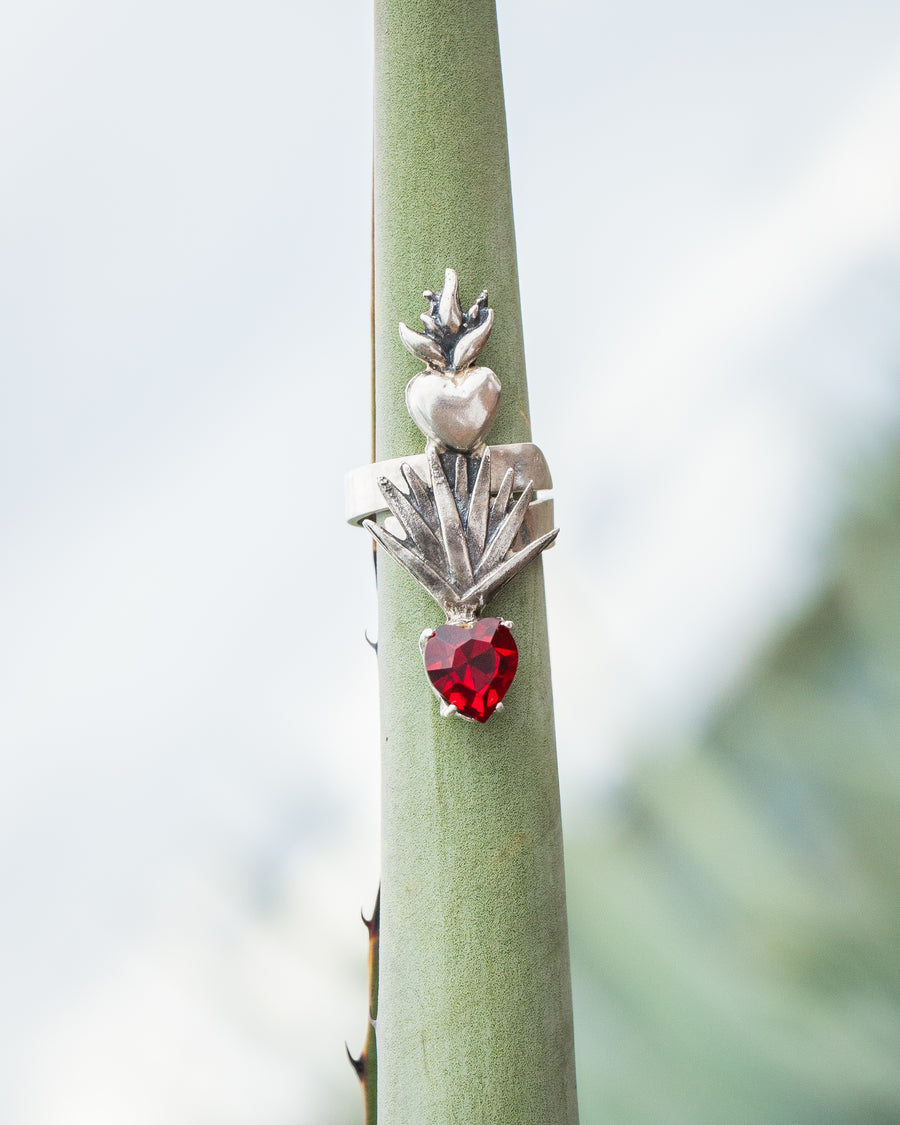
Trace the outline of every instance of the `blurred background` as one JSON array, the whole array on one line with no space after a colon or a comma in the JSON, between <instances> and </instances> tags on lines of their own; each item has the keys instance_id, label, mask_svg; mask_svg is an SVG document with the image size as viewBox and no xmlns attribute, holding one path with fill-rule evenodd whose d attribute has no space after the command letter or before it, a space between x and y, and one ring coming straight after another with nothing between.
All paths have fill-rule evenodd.
<instances>
[{"instance_id":1,"label":"blurred background","mask_svg":"<svg viewBox=\"0 0 900 1125\"><path fill-rule=\"evenodd\" d=\"M368 541L343 524L342 473L368 459L371 14L368 5L33 0L0 13L0 362L3 550L0 554L0 1118L7 1125L340 1125L361 1121L361 1100L342 1045L360 1048L365 1028L365 928L379 878L376 664L363 635L378 633ZM554 470L560 542L546 560L567 852L580 1094L584 1125L888 1125L900 1119L900 6L877 0L586 3L499 2L534 431Z\"/></svg>"}]
</instances>

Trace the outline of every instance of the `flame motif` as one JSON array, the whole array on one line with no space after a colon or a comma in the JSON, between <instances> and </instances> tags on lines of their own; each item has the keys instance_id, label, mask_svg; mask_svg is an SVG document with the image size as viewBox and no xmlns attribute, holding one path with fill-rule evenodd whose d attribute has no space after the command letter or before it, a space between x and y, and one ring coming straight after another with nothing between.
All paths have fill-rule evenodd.
<instances>
[{"instance_id":1,"label":"flame motif","mask_svg":"<svg viewBox=\"0 0 900 1125\"><path fill-rule=\"evenodd\" d=\"M494 312L487 305L488 297L487 290L483 291L468 311L464 314L459 298L459 283L457 274L451 267L445 270L445 285L439 294L427 289L422 295L430 304L430 312L420 314L426 333L415 332L402 322L398 327L402 343L433 371L458 379L477 357L487 341L493 326Z\"/></svg>"}]
</instances>

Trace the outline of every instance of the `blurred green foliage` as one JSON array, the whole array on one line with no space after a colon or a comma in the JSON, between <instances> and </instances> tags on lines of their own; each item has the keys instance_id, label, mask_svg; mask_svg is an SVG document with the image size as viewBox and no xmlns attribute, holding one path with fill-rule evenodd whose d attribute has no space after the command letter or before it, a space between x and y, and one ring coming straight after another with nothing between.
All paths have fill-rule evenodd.
<instances>
[{"instance_id":1,"label":"blurred green foliage","mask_svg":"<svg viewBox=\"0 0 900 1125\"><path fill-rule=\"evenodd\" d=\"M866 489L838 544L827 583L813 606L772 646L718 710L700 744L686 752L645 760L616 794L605 799L590 827L572 826L567 851L580 1105L585 1125L893 1125L900 1121L900 459Z\"/></svg>"}]
</instances>

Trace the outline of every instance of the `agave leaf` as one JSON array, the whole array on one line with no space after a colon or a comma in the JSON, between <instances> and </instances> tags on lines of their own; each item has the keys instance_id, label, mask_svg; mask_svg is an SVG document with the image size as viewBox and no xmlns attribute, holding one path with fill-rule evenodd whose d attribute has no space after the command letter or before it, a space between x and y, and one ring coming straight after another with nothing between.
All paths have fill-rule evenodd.
<instances>
[{"instance_id":1,"label":"agave leaf","mask_svg":"<svg viewBox=\"0 0 900 1125\"><path fill-rule=\"evenodd\" d=\"M415 332L401 322L399 326L399 333L402 342L411 352L431 367L441 371L446 370L446 360L442 351L438 344L428 336Z\"/></svg>"},{"instance_id":2,"label":"agave leaf","mask_svg":"<svg viewBox=\"0 0 900 1125\"><path fill-rule=\"evenodd\" d=\"M484 319L475 327L466 332L459 340L453 349L452 365L455 370L460 371L474 361L482 350L492 330L494 315L492 309L487 309Z\"/></svg>"},{"instance_id":3,"label":"agave leaf","mask_svg":"<svg viewBox=\"0 0 900 1125\"><path fill-rule=\"evenodd\" d=\"M453 268L447 268L445 272L445 283L440 295L439 308L439 317L446 330L453 334L458 333L462 327L463 321L463 314L459 299L459 287L458 276Z\"/></svg>"},{"instance_id":4,"label":"agave leaf","mask_svg":"<svg viewBox=\"0 0 900 1125\"><path fill-rule=\"evenodd\" d=\"M492 570L466 591L458 600L467 603L475 602L482 607L493 596L496 591L553 542L559 532L558 527L539 538Z\"/></svg>"}]
</instances>

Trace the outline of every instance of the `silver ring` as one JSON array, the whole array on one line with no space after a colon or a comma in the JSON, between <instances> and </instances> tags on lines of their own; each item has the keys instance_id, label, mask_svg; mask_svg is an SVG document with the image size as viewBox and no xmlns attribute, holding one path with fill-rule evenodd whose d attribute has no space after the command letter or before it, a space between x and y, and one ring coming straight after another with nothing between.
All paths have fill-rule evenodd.
<instances>
[{"instance_id":1,"label":"silver ring","mask_svg":"<svg viewBox=\"0 0 900 1125\"><path fill-rule=\"evenodd\" d=\"M424 334L399 324L402 343L427 366L407 384L405 395L408 412L426 439L426 452L364 466L346 476L346 517L352 525L362 525L383 548L443 609L447 624L423 630L419 641L425 669L443 716L456 715L470 722L484 722L499 709L518 667L519 656L510 621L480 615L493 595L554 542L553 501L537 494L553 486L544 454L532 443L491 446L485 440L498 409L502 384L493 370L475 363L491 331L494 317L485 289L466 313L462 309L456 272L448 267L442 291L423 293L431 310L421 315Z\"/></svg>"}]
</instances>

